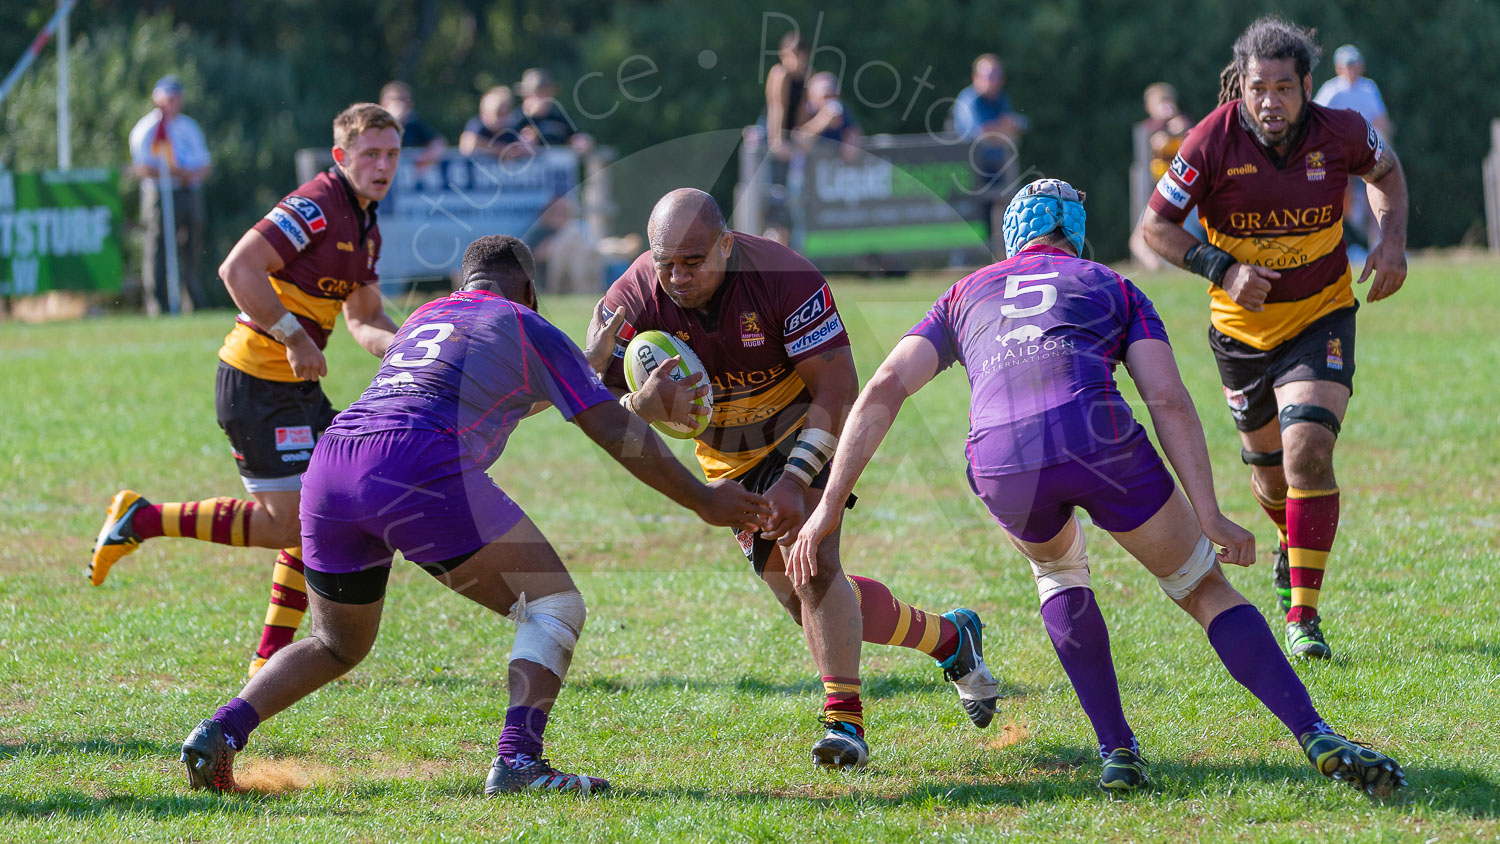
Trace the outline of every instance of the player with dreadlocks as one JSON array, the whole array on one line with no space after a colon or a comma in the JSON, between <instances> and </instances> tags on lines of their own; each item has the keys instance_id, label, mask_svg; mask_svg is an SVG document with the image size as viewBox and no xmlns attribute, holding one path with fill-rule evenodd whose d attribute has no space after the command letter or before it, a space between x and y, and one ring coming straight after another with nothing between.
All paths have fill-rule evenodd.
<instances>
[{"instance_id":1,"label":"player with dreadlocks","mask_svg":"<svg viewBox=\"0 0 1500 844\"><path fill-rule=\"evenodd\" d=\"M1243 461L1250 466L1253 494L1279 531L1274 580L1286 619L1286 645L1292 656L1327 659L1332 655L1320 625L1318 598L1338 523L1340 500L1331 457L1353 389L1356 298L1343 239L1343 196L1350 177L1365 179L1382 239L1372 247L1358 281L1374 276L1366 301L1377 302L1399 291L1406 276L1407 186L1397 155L1357 112L1324 108L1311 101L1311 72L1320 53L1312 32L1275 16L1257 19L1234 41L1232 62L1221 73L1220 105L1190 132L1175 160L1158 183L1141 225L1146 242L1166 260L1210 279L1211 324L1209 335L1227 402L1241 436ZM1195 205L1208 234L1202 243L1180 225Z\"/></svg>"}]
</instances>

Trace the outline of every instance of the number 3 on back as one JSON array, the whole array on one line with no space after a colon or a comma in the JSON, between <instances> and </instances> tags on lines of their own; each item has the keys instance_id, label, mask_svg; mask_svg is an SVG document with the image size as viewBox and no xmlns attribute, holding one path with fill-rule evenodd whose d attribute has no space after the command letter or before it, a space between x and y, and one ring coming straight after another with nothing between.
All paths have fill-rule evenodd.
<instances>
[{"instance_id":1,"label":"number 3 on back","mask_svg":"<svg viewBox=\"0 0 1500 844\"><path fill-rule=\"evenodd\" d=\"M406 354L410 349L391 355L387 361L390 365L403 368L416 368L425 366L436 360L441 350L439 344L454 332L455 326L450 323L430 323L417 327L404 339L422 351L422 357L415 359L407 359ZM426 339L418 338L425 332L432 332L436 336Z\"/></svg>"}]
</instances>

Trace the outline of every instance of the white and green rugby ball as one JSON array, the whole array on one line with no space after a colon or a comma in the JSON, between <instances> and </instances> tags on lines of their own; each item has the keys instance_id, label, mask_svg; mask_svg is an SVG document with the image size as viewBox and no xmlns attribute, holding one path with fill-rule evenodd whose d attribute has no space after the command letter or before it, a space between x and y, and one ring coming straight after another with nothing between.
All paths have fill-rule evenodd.
<instances>
[{"instance_id":1,"label":"white and green rugby ball","mask_svg":"<svg viewBox=\"0 0 1500 844\"><path fill-rule=\"evenodd\" d=\"M675 381L685 380L694 372L703 374L698 385L708 384L708 376L699 358L685 342L663 331L651 330L638 333L629 343L625 352L624 367L627 384L632 391L639 390L652 372L675 355L681 361L669 376ZM653 427L665 435L675 438L688 439L696 437L706 430L712 417L711 411L708 416L701 417L696 426L674 424L667 422L652 422ZM695 404L707 407L712 411L712 395L694 399Z\"/></svg>"}]
</instances>

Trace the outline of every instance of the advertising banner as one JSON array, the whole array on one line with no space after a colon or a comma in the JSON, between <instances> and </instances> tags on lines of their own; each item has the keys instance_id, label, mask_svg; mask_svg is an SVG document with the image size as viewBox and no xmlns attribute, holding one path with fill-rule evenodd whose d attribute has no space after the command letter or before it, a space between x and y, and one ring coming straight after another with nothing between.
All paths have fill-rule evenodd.
<instances>
[{"instance_id":1,"label":"advertising banner","mask_svg":"<svg viewBox=\"0 0 1500 844\"><path fill-rule=\"evenodd\" d=\"M105 169L80 169L64 171L14 172L0 170L0 295L27 296L50 290L119 291L122 278L121 234L123 219L118 172Z\"/></svg>"}]
</instances>

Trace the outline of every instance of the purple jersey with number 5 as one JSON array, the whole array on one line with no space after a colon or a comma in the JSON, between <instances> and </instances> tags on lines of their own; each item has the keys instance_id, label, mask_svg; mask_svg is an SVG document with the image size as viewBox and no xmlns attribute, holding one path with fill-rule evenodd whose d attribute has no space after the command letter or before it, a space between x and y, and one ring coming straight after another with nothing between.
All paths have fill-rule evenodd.
<instances>
[{"instance_id":1,"label":"purple jersey with number 5","mask_svg":"<svg viewBox=\"0 0 1500 844\"><path fill-rule=\"evenodd\" d=\"M1037 469L1073 460L1146 436L1115 384L1113 373L1130 343L1144 339L1168 339L1152 303L1134 284L1103 266L1046 246L1037 245L965 277L948 290L909 334L927 338L938 350L941 370L957 362L966 368L971 388L971 424L966 451L974 475L998 475Z\"/></svg>"},{"instance_id":2,"label":"purple jersey with number 5","mask_svg":"<svg viewBox=\"0 0 1500 844\"><path fill-rule=\"evenodd\" d=\"M422 306L407 319L395 336L370 387L333 422L327 432L349 436L391 430L429 430L456 435L467 455L485 468L499 458L509 434L536 401L550 400L567 419L592 406L614 400L571 339L532 310L498 295L481 291L461 291Z\"/></svg>"}]
</instances>

